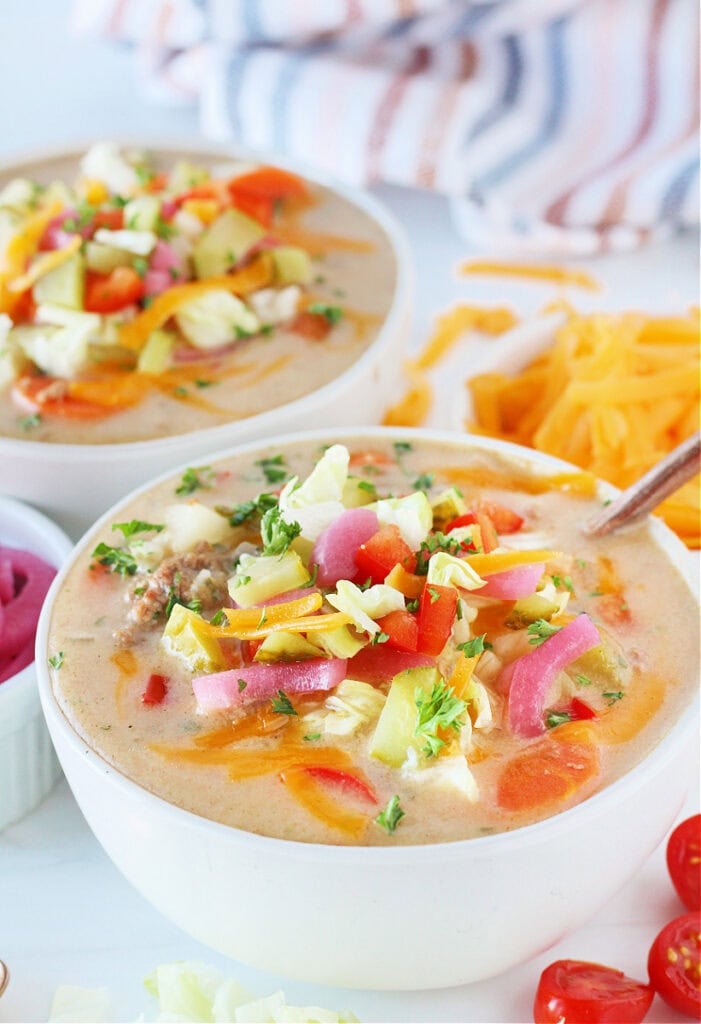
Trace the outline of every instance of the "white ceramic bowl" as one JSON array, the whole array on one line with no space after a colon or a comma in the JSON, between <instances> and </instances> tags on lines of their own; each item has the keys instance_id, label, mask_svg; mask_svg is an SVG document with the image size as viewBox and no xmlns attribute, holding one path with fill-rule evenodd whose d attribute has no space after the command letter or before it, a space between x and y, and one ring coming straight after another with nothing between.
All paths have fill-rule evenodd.
<instances>
[{"instance_id":1,"label":"white ceramic bowl","mask_svg":"<svg viewBox=\"0 0 701 1024\"><path fill-rule=\"evenodd\" d=\"M452 843L396 848L311 845L260 836L209 821L163 801L120 774L85 744L65 719L53 696L46 664L48 620L68 566L55 582L44 609L38 632L40 694L50 731L66 775L88 823L118 868L161 912L199 940L232 957L279 974L324 984L380 989L417 989L455 985L489 977L537 954L591 917L636 871L669 829L682 805L690 776L689 759L698 740L695 713L690 709L645 761L600 793L564 813L513 832ZM383 432L402 440L433 439L475 449L504 452L544 471L571 467L555 459L492 440L421 431L392 430ZM659 520L652 523L652 536L689 580L688 552ZM371 447L378 429L347 432L328 431L300 434L294 442L357 441ZM92 530L77 550L95 543ZM95 529L117 516L115 509Z\"/></svg>"},{"instance_id":2,"label":"white ceramic bowl","mask_svg":"<svg viewBox=\"0 0 701 1024\"><path fill-rule=\"evenodd\" d=\"M350 426L358 422L379 422L394 381L400 354L409 329L411 261L404 231L385 207L367 192L340 184L315 169L268 154L232 151L231 147L121 138L119 145L146 148L159 156L176 156L214 162L236 159L275 164L287 168L335 192L364 211L380 225L389 240L396 263L396 286L389 311L374 341L348 370L326 385L298 399L246 419L180 435L138 442L103 445L79 444L51 444L22 439L0 437L0 463L3 467L4 492L39 506L76 538L103 512L126 493L168 468L195 461L219 448L307 428L322 421L331 427ZM77 169L78 161L90 143L28 154L0 164L0 181L14 176L57 175Z\"/></svg>"},{"instance_id":3,"label":"white ceramic bowl","mask_svg":"<svg viewBox=\"0 0 701 1024\"><path fill-rule=\"evenodd\" d=\"M61 773L42 715L36 681L35 663L33 663L0 685L0 829L24 816L47 794ZM61 566L71 552L72 542L54 523L38 512L13 499L0 496L0 545L31 551L56 567Z\"/></svg>"}]
</instances>

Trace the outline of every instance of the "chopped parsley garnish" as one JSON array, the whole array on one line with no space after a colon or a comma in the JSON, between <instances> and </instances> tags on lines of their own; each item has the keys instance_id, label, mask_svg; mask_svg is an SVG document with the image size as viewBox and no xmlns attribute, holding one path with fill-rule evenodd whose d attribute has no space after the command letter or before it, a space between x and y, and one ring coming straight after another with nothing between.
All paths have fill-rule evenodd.
<instances>
[{"instance_id":1,"label":"chopped parsley garnish","mask_svg":"<svg viewBox=\"0 0 701 1024\"><path fill-rule=\"evenodd\" d=\"M148 309L152 304L154 300L154 295L145 295L140 301L143 309Z\"/></svg>"},{"instance_id":2,"label":"chopped parsley garnish","mask_svg":"<svg viewBox=\"0 0 701 1024\"><path fill-rule=\"evenodd\" d=\"M572 592L574 588L572 580L569 575L562 577L559 575L553 573L552 578L555 588L563 587L569 591Z\"/></svg>"},{"instance_id":3,"label":"chopped parsley garnish","mask_svg":"<svg viewBox=\"0 0 701 1024\"><path fill-rule=\"evenodd\" d=\"M546 718L546 724L547 728L554 728L572 720L570 713L563 711L564 712L550 711Z\"/></svg>"},{"instance_id":4,"label":"chopped parsley garnish","mask_svg":"<svg viewBox=\"0 0 701 1024\"><path fill-rule=\"evenodd\" d=\"M112 572L116 572L123 578L129 575L134 575L137 571L138 566L134 557L129 551L124 549L110 546L103 542L97 545L92 554L92 557L97 559L98 563L108 567Z\"/></svg>"},{"instance_id":5,"label":"chopped parsley garnish","mask_svg":"<svg viewBox=\"0 0 701 1024\"><path fill-rule=\"evenodd\" d=\"M315 733L311 733L304 736L303 739L310 742L318 740L321 738L321 733L317 732Z\"/></svg>"},{"instance_id":6,"label":"chopped parsley garnish","mask_svg":"<svg viewBox=\"0 0 701 1024\"><path fill-rule=\"evenodd\" d=\"M373 636L371 641L371 645L375 645L387 643L390 639L389 635L383 632L379 632Z\"/></svg>"},{"instance_id":7,"label":"chopped parsley garnish","mask_svg":"<svg viewBox=\"0 0 701 1024\"><path fill-rule=\"evenodd\" d=\"M287 476L287 468L283 457L280 453L279 455L258 460L255 464L260 467L268 483L272 484L281 482L285 480Z\"/></svg>"},{"instance_id":8,"label":"chopped parsley garnish","mask_svg":"<svg viewBox=\"0 0 701 1024\"><path fill-rule=\"evenodd\" d=\"M63 665L65 656L63 651L59 651L57 654L48 658L48 663L54 670L58 671Z\"/></svg>"},{"instance_id":9,"label":"chopped parsley garnish","mask_svg":"<svg viewBox=\"0 0 701 1024\"><path fill-rule=\"evenodd\" d=\"M155 176L155 172L151 167L144 163L134 165L134 171L141 185L148 186Z\"/></svg>"},{"instance_id":10,"label":"chopped parsley garnish","mask_svg":"<svg viewBox=\"0 0 701 1024\"><path fill-rule=\"evenodd\" d=\"M457 649L461 651L467 659L479 656L486 650L491 650L493 645L486 640L486 633L473 638L461 644L457 645Z\"/></svg>"},{"instance_id":11,"label":"chopped parsley garnish","mask_svg":"<svg viewBox=\"0 0 701 1024\"><path fill-rule=\"evenodd\" d=\"M414 612L418 611L419 605L419 600L417 597L416 599L410 600L406 602L406 610L410 612Z\"/></svg>"},{"instance_id":12,"label":"chopped parsley garnish","mask_svg":"<svg viewBox=\"0 0 701 1024\"><path fill-rule=\"evenodd\" d=\"M592 685L592 680L584 674L579 674L574 677L576 685L581 686L587 686Z\"/></svg>"},{"instance_id":13,"label":"chopped parsley garnish","mask_svg":"<svg viewBox=\"0 0 701 1024\"><path fill-rule=\"evenodd\" d=\"M269 323L264 323L260 329L260 333L265 336L269 336L273 333L275 324Z\"/></svg>"},{"instance_id":14,"label":"chopped parsley garnish","mask_svg":"<svg viewBox=\"0 0 701 1024\"><path fill-rule=\"evenodd\" d=\"M357 488L369 494L375 499L377 495L377 490L374 484L368 481L362 480L357 480Z\"/></svg>"},{"instance_id":15,"label":"chopped parsley garnish","mask_svg":"<svg viewBox=\"0 0 701 1024\"><path fill-rule=\"evenodd\" d=\"M210 481L214 475L214 471L208 466L201 467L188 467L182 475L181 482L175 490L175 494L183 496L188 495L199 489L211 489L211 485Z\"/></svg>"},{"instance_id":16,"label":"chopped parsley garnish","mask_svg":"<svg viewBox=\"0 0 701 1024\"><path fill-rule=\"evenodd\" d=\"M603 591L599 590L594 590L596 591L589 592L588 596L591 597L597 597L604 596Z\"/></svg>"},{"instance_id":17,"label":"chopped parsley garnish","mask_svg":"<svg viewBox=\"0 0 701 1024\"><path fill-rule=\"evenodd\" d=\"M215 506L215 511L229 520L231 527L240 525L256 514L262 515L271 508L278 507L278 497L268 493L261 493L254 499L243 502L232 507Z\"/></svg>"},{"instance_id":18,"label":"chopped parsley garnish","mask_svg":"<svg viewBox=\"0 0 701 1024\"><path fill-rule=\"evenodd\" d=\"M120 530L126 539L138 533L152 531L159 532L164 529L164 524L155 524L136 519L133 519L127 522L112 524L112 530Z\"/></svg>"},{"instance_id":19,"label":"chopped parsley garnish","mask_svg":"<svg viewBox=\"0 0 701 1024\"><path fill-rule=\"evenodd\" d=\"M314 587L316 584L319 567L318 563L313 563L311 567L311 574L309 578L305 583L301 585L301 589L304 589Z\"/></svg>"},{"instance_id":20,"label":"chopped parsley garnish","mask_svg":"<svg viewBox=\"0 0 701 1024\"><path fill-rule=\"evenodd\" d=\"M263 555L283 555L288 549L293 540L301 533L301 525L297 522L288 523L283 519L278 504L265 512L261 520L261 536L263 543Z\"/></svg>"},{"instance_id":21,"label":"chopped parsley garnish","mask_svg":"<svg viewBox=\"0 0 701 1024\"><path fill-rule=\"evenodd\" d=\"M175 586L170 586L168 594L168 598L165 609L165 618L168 619L176 605L180 605L194 612L199 614L201 610L201 600L198 598L194 598L188 602L181 599Z\"/></svg>"},{"instance_id":22,"label":"chopped parsley garnish","mask_svg":"<svg viewBox=\"0 0 701 1024\"><path fill-rule=\"evenodd\" d=\"M443 682L433 684L431 695L427 695L421 687L416 687L414 697L418 712L415 733L426 741L422 750L427 757L435 757L445 745L445 741L437 735L439 729L451 729L458 733L464 724L463 715L467 706L465 701L455 696L453 688Z\"/></svg>"},{"instance_id":23,"label":"chopped parsley garnish","mask_svg":"<svg viewBox=\"0 0 701 1024\"><path fill-rule=\"evenodd\" d=\"M202 379L197 378L194 382L197 388L202 389L212 386L215 382L210 380Z\"/></svg>"},{"instance_id":24,"label":"chopped parsley garnish","mask_svg":"<svg viewBox=\"0 0 701 1024\"><path fill-rule=\"evenodd\" d=\"M293 716L297 716L298 713L285 693L281 689L277 691L277 698L273 698L271 702L272 709L275 713Z\"/></svg>"},{"instance_id":25,"label":"chopped parsley garnish","mask_svg":"<svg viewBox=\"0 0 701 1024\"><path fill-rule=\"evenodd\" d=\"M42 422L42 418L39 412L20 418L18 422L21 429L27 432L39 426Z\"/></svg>"},{"instance_id":26,"label":"chopped parsley garnish","mask_svg":"<svg viewBox=\"0 0 701 1024\"><path fill-rule=\"evenodd\" d=\"M372 583L372 577L367 577L365 581L357 586L359 590L364 591L368 590Z\"/></svg>"},{"instance_id":27,"label":"chopped parsley garnish","mask_svg":"<svg viewBox=\"0 0 701 1024\"><path fill-rule=\"evenodd\" d=\"M607 691L602 693L602 696L607 699L607 705L611 706L624 697L624 693L621 691Z\"/></svg>"},{"instance_id":28,"label":"chopped parsley garnish","mask_svg":"<svg viewBox=\"0 0 701 1024\"><path fill-rule=\"evenodd\" d=\"M462 549L462 542L455 538L446 537L442 532L438 531L422 542L417 557L417 562L415 573L419 575L426 575L428 571L428 565L431 555L438 551L444 551L454 555L458 555Z\"/></svg>"},{"instance_id":29,"label":"chopped parsley garnish","mask_svg":"<svg viewBox=\"0 0 701 1024\"><path fill-rule=\"evenodd\" d=\"M401 809L398 795L394 795L389 801L386 808L374 819L376 824L382 828L390 835L394 833L401 819L405 816L405 812Z\"/></svg>"},{"instance_id":30,"label":"chopped parsley garnish","mask_svg":"<svg viewBox=\"0 0 701 1024\"><path fill-rule=\"evenodd\" d=\"M238 688L239 693L242 693L246 688L248 684L246 680L239 678L237 682Z\"/></svg>"},{"instance_id":31,"label":"chopped parsley garnish","mask_svg":"<svg viewBox=\"0 0 701 1024\"><path fill-rule=\"evenodd\" d=\"M315 314L324 316L331 325L337 324L343 318L343 310L340 306L327 304L320 302L313 302L308 307L308 312Z\"/></svg>"},{"instance_id":32,"label":"chopped parsley garnish","mask_svg":"<svg viewBox=\"0 0 701 1024\"><path fill-rule=\"evenodd\" d=\"M237 576L236 579L235 587L245 586L251 582L251 575L244 575L242 576Z\"/></svg>"},{"instance_id":33,"label":"chopped parsley garnish","mask_svg":"<svg viewBox=\"0 0 701 1024\"><path fill-rule=\"evenodd\" d=\"M582 569L586 568L587 564L587 562L580 558L578 558L574 561L578 568Z\"/></svg>"},{"instance_id":34,"label":"chopped parsley garnish","mask_svg":"<svg viewBox=\"0 0 701 1024\"><path fill-rule=\"evenodd\" d=\"M550 623L543 619L539 619L528 626L527 632L529 636L528 643L534 646L539 646L546 641L556 633L560 631L561 627L551 625Z\"/></svg>"},{"instance_id":35,"label":"chopped parsley garnish","mask_svg":"<svg viewBox=\"0 0 701 1024\"><path fill-rule=\"evenodd\" d=\"M222 625L226 620L226 616L223 609L220 608L211 619L210 622L211 625L218 626Z\"/></svg>"},{"instance_id":36,"label":"chopped parsley garnish","mask_svg":"<svg viewBox=\"0 0 701 1024\"><path fill-rule=\"evenodd\" d=\"M176 397L187 397L189 393L186 387L178 386L173 389L173 395Z\"/></svg>"},{"instance_id":37,"label":"chopped parsley garnish","mask_svg":"<svg viewBox=\"0 0 701 1024\"><path fill-rule=\"evenodd\" d=\"M428 585L427 590L430 597L430 603L433 604L439 600L441 596L440 592L434 587Z\"/></svg>"},{"instance_id":38,"label":"chopped parsley garnish","mask_svg":"<svg viewBox=\"0 0 701 1024\"><path fill-rule=\"evenodd\" d=\"M149 267L149 263L147 259L143 257L136 257L132 262L133 269L137 272L138 276L143 279L148 271Z\"/></svg>"},{"instance_id":39,"label":"chopped parsley garnish","mask_svg":"<svg viewBox=\"0 0 701 1024\"><path fill-rule=\"evenodd\" d=\"M416 490L428 491L432 487L434 480L434 474L430 473L422 473L413 482L412 487Z\"/></svg>"},{"instance_id":40,"label":"chopped parsley garnish","mask_svg":"<svg viewBox=\"0 0 701 1024\"><path fill-rule=\"evenodd\" d=\"M159 238L166 241L173 237L176 232L175 227L171 224L159 217L156 223L155 231Z\"/></svg>"},{"instance_id":41,"label":"chopped parsley garnish","mask_svg":"<svg viewBox=\"0 0 701 1024\"><path fill-rule=\"evenodd\" d=\"M394 450L397 457L399 459L405 454L413 451L413 445L408 442L395 442L393 445Z\"/></svg>"}]
</instances>

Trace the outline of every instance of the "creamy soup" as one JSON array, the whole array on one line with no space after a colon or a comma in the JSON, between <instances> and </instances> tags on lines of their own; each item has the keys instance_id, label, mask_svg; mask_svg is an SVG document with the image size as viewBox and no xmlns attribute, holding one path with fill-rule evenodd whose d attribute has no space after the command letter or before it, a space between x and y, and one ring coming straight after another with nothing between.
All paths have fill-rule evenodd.
<instances>
[{"instance_id":1,"label":"creamy soup","mask_svg":"<svg viewBox=\"0 0 701 1024\"><path fill-rule=\"evenodd\" d=\"M683 580L641 525L598 541L584 536L581 525L601 504L588 474L537 476L522 465L468 445L380 440L370 451L364 443L319 447L292 443L188 470L123 507L110 525L93 534L68 575L52 610L49 645L54 692L63 712L84 741L126 776L164 799L210 819L261 834L307 842L373 845L452 841L517 828L572 806L599 791L644 758L681 714L695 687L698 634L695 605Z\"/></svg>"},{"instance_id":2,"label":"creamy soup","mask_svg":"<svg viewBox=\"0 0 701 1024\"><path fill-rule=\"evenodd\" d=\"M262 413L324 386L353 365L374 339L392 303L397 271L391 244L381 227L363 210L329 190L280 169L248 164L156 159L101 143L82 157L81 170L59 163L0 184L0 293L0 434L42 442L105 443L139 441L211 427Z\"/></svg>"}]
</instances>

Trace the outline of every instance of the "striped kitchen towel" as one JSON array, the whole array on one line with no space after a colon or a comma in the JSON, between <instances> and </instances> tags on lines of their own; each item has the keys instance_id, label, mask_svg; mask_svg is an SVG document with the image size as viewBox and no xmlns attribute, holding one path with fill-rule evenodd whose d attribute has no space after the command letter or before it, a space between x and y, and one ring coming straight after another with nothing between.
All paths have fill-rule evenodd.
<instances>
[{"instance_id":1,"label":"striped kitchen towel","mask_svg":"<svg viewBox=\"0 0 701 1024\"><path fill-rule=\"evenodd\" d=\"M698 0L334 0L73 0L76 29L134 44L145 85L158 100L198 103L204 135L304 160L353 183L387 182L433 189L451 197L457 225L468 240L485 249L580 254L633 247L661 234L698 224L699 59Z\"/></svg>"}]
</instances>

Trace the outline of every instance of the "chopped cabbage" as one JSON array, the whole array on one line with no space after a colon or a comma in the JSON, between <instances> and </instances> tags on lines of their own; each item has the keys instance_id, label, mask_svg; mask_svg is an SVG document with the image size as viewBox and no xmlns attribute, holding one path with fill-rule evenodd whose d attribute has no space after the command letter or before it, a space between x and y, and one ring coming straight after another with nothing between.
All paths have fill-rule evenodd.
<instances>
[{"instance_id":1,"label":"chopped cabbage","mask_svg":"<svg viewBox=\"0 0 701 1024\"><path fill-rule=\"evenodd\" d=\"M72 378L89 363L89 343L94 335L94 316L88 313L83 320L61 327L52 324L14 327L10 335L11 341L47 375L64 378ZM76 314L79 318L84 315Z\"/></svg>"},{"instance_id":2,"label":"chopped cabbage","mask_svg":"<svg viewBox=\"0 0 701 1024\"><path fill-rule=\"evenodd\" d=\"M256 556L246 553L241 554L235 573L229 580L228 586L231 597L242 608L252 607L280 594L303 586L309 580L309 573L299 555L290 549L281 556L275 555Z\"/></svg>"},{"instance_id":3,"label":"chopped cabbage","mask_svg":"<svg viewBox=\"0 0 701 1024\"><path fill-rule=\"evenodd\" d=\"M160 642L166 652L181 660L192 673L209 673L223 670L226 666L226 662L217 639L208 635L203 629L207 624L195 611L177 603L172 609Z\"/></svg>"},{"instance_id":4,"label":"chopped cabbage","mask_svg":"<svg viewBox=\"0 0 701 1024\"><path fill-rule=\"evenodd\" d=\"M25 360L10 336L13 325L11 318L5 314L0 314L0 389L8 387L21 371L22 365Z\"/></svg>"},{"instance_id":5,"label":"chopped cabbage","mask_svg":"<svg viewBox=\"0 0 701 1024\"><path fill-rule=\"evenodd\" d=\"M348 580L342 580L337 583L336 592L326 595L328 603L351 618L356 627L373 635L380 631L375 619L381 618L393 611L405 609L405 600L403 595L393 587L383 584L374 585L364 591Z\"/></svg>"},{"instance_id":6,"label":"chopped cabbage","mask_svg":"<svg viewBox=\"0 0 701 1024\"><path fill-rule=\"evenodd\" d=\"M455 790L465 796L471 802L476 802L479 798L479 788L469 768L464 754L440 756L429 761L420 759L415 749L410 747L407 752L407 759L401 769L401 775L415 783Z\"/></svg>"},{"instance_id":7,"label":"chopped cabbage","mask_svg":"<svg viewBox=\"0 0 701 1024\"><path fill-rule=\"evenodd\" d=\"M405 497L382 499L367 507L376 512L380 525L396 525L399 529L403 539L413 550L417 550L426 539L433 526L433 511L430 503L425 493L420 490Z\"/></svg>"},{"instance_id":8,"label":"chopped cabbage","mask_svg":"<svg viewBox=\"0 0 701 1024\"><path fill-rule=\"evenodd\" d=\"M494 725L492 708L487 689L477 678L473 675L463 696L470 706L470 716L474 729L489 729ZM474 711L474 719L471 718Z\"/></svg>"},{"instance_id":9,"label":"chopped cabbage","mask_svg":"<svg viewBox=\"0 0 701 1024\"><path fill-rule=\"evenodd\" d=\"M427 581L429 585L451 586L466 590L476 590L484 585L485 581L474 571L466 561L446 552L440 551L431 556L428 566Z\"/></svg>"},{"instance_id":10,"label":"chopped cabbage","mask_svg":"<svg viewBox=\"0 0 701 1024\"><path fill-rule=\"evenodd\" d=\"M298 634L288 632L284 630L276 630L265 638L254 655L254 662L275 663L283 661L300 661L322 657L324 653L318 646Z\"/></svg>"},{"instance_id":11,"label":"chopped cabbage","mask_svg":"<svg viewBox=\"0 0 701 1024\"><path fill-rule=\"evenodd\" d=\"M262 323L271 324L277 324L289 320L295 316L301 292L300 288L296 285L290 285L281 289L265 288L251 294L248 298L249 303Z\"/></svg>"},{"instance_id":12,"label":"chopped cabbage","mask_svg":"<svg viewBox=\"0 0 701 1024\"><path fill-rule=\"evenodd\" d=\"M134 168L119 151L119 146L115 142L105 141L96 143L86 152L81 161L81 172L86 178L95 179L104 183L110 191L123 195L133 194L139 188L139 178Z\"/></svg>"},{"instance_id":13,"label":"chopped cabbage","mask_svg":"<svg viewBox=\"0 0 701 1024\"><path fill-rule=\"evenodd\" d=\"M142 257L148 256L156 246L158 239L153 231L124 229L112 230L105 228L99 228L94 235L94 240L98 243Z\"/></svg>"},{"instance_id":14,"label":"chopped cabbage","mask_svg":"<svg viewBox=\"0 0 701 1024\"><path fill-rule=\"evenodd\" d=\"M367 683L347 678L339 684L332 695L327 698L322 708L312 711L303 717L304 725L311 730L334 735L350 735L380 716L386 700L385 695L375 687Z\"/></svg>"},{"instance_id":15,"label":"chopped cabbage","mask_svg":"<svg viewBox=\"0 0 701 1024\"><path fill-rule=\"evenodd\" d=\"M36 319L40 322L65 327L80 327L86 330L90 329L94 338L98 337L102 324L102 317L98 314L81 311L54 304L44 303L37 306Z\"/></svg>"},{"instance_id":16,"label":"chopped cabbage","mask_svg":"<svg viewBox=\"0 0 701 1024\"><path fill-rule=\"evenodd\" d=\"M227 519L196 499L183 504L173 504L166 509L164 516L166 527L167 542L176 554L189 551L202 541L213 545L227 541L232 532Z\"/></svg>"},{"instance_id":17,"label":"chopped cabbage","mask_svg":"<svg viewBox=\"0 0 701 1024\"><path fill-rule=\"evenodd\" d=\"M180 306L175 318L180 329L190 343L198 349L211 349L229 343L242 334L246 335L256 333L261 326L257 317L240 299L223 289L213 289L203 295Z\"/></svg>"},{"instance_id":18,"label":"chopped cabbage","mask_svg":"<svg viewBox=\"0 0 701 1024\"><path fill-rule=\"evenodd\" d=\"M466 513L467 511L467 506L462 495L456 486L452 486L442 492L431 501L434 519L441 522L448 522Z\"/></svg>"},{"instance_id":19,"label":"chopped cabbage","mask_svg":"<svg viewBox=\"0 0 701 1024\"><path fill-rule=\"evenodd\" d=\"M101 1024L108 1019L108 1011L110 1002L108 990L104 988L88 988L70 985L59 985L54 994L48 1019L50 1024Z\"/></svg>"},{"instance_id":20,"label":"chopped cabbage","mask_svg":"<svg viewBox=\"0 0 701 1024\"><path fill-rule=\"evenodd\" d=\"M348 477L349 453L345 446L336 444L328 448L305 481L300 484L297 476L293 477L285 486L280 494L279 505L282 518L289 523L296 522L300 523L302 537L313 541L345 510L342 501L343 491Z\"/></svg>"}]
</instances>

